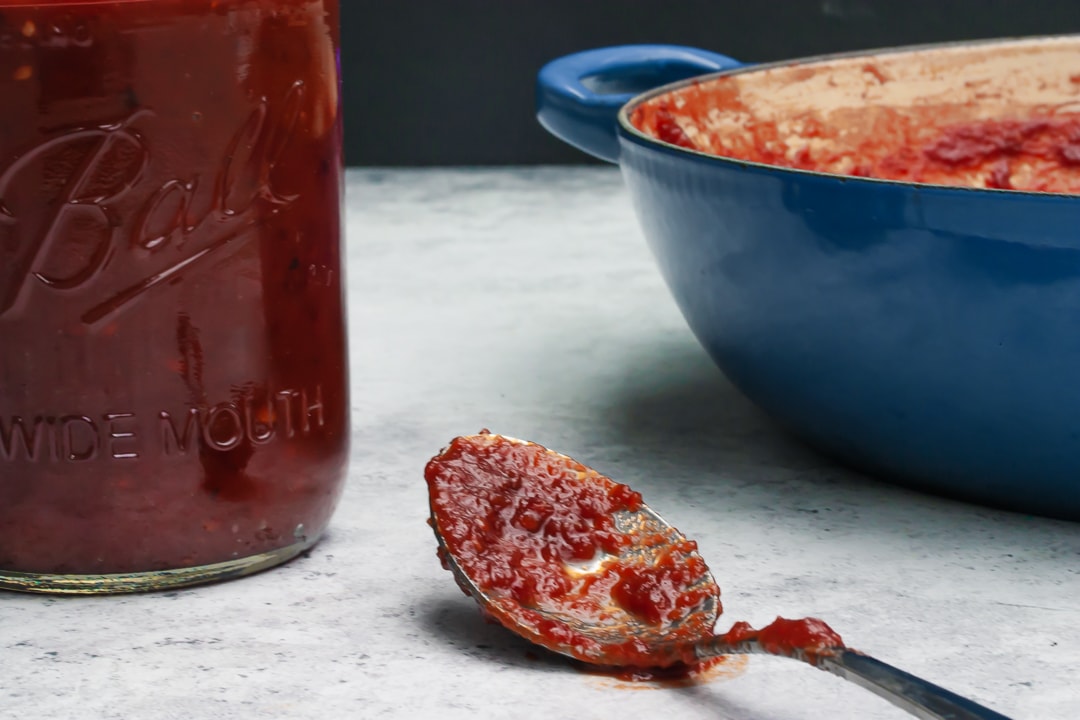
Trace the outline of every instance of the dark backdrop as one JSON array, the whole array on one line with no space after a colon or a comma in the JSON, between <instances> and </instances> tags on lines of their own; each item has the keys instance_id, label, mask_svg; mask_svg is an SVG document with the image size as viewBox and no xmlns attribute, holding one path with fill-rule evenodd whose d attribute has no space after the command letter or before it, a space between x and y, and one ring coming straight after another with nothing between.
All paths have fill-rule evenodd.
<instances>
[{"instance_id":1,"label":"dark backdrop","mask_svg":"<svg viewBox=\"0 0 1080 720\"><path fill-rule=\"evenodd\" d=\"M634 0L342 0L347 160L352 165L407 166L440 165L483 165L590 162L586 156L545 135L533 117L533 83L538 68L549 59L578 50L612 44L646 42L686 44L715 50L745 61L763 61L884 46L987 37L1080 32L1080 0Z\"/></svg>"}]
</instances>

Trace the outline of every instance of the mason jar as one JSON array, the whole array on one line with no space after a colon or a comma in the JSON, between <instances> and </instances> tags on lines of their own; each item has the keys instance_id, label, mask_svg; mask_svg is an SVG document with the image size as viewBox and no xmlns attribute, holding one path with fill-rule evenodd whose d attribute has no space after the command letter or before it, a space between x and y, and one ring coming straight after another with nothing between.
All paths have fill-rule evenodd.
<instances>
[{"instance_id":1,"label":"mason jar","mask_svg":"<svg viewBox=\"0 0 1080 720\"><path fill-rule=\"evenodd\" d=\"M338 0L0 0L0 419L0 588L61 593L120 592L162 588L237 577L281 563L313 545L324 532L342 490L348 456L349 410L341 231L343 179Z\"/></svg>"}]
</instances>

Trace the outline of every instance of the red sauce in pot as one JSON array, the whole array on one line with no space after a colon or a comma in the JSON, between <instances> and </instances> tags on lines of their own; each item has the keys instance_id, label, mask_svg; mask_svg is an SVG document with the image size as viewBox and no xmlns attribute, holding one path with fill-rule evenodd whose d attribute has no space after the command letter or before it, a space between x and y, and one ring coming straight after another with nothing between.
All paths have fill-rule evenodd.
<instances>
[{"instance_id":1,"label":"red sauce in pot","mask_svg":"<svg viewBox=\"0 0 1080 720\"><path fill-rule=\"evenodd\" d=\"M678 92L678 100L663 95L635 108L631 120L635 127L654 138L673 145L741 160L792 168L856 176L932 184L1080 194L1080 114L1050 106L1029 109L1018 116L972 120L960 119L972 106L914 106L902 109L869 106L846 116L834 125L811 113L794 114L790 120L799 127L798 138L793 143L777 123L756 118L732 88L724 84L702 83ZM710 131L710 113L734 112L749 116L740 130ZM845 135L853 122L872 127L851 148ZM885 83L880 71L872 76Z\"/></svg>"},{"instance_id":2,"label":"red sauce in pot","mask_svg":"<svg viewBox=\"0 0 1080 720\"><path fill-rule=\"evenodd\" d=\"M126 2L5 2L0 6L0 284L0 572L94 574L151 571L211 564L267 552L319 537L341 491L348 448L348 403L340 245L342 174L337 61L338 5L324 0L130 0Z\"/></svg>"},{"instance_id":3,"label":"red sauce in pot","mask_svg":"<svg viewBox=\"0 0 1080 720\"><path fill-rule=\"evenodd\" d=\"M694 543L678 535L665 553L626 553L628 549L664 545L673 538L621 530L615 515L636 512L643 506L640 494L566 457L535 444L486 433L457 438L425 467L433 522L445 544L439 552L447 568L447 550L479 591L488 596L494 618L541 645L567 652L585 662L642 668L674 665L693 667L695 658L667 655L636 637L617 631L631 620L664 635L671 643L688 643L711 636L714 618L699 607L720 593ZM843 646L839 637L818 620L779 621L758 632L741 623L728 634L733 642L757 639L771 651L793 653L797 648L809 654ZM616 630L603 644L575 629L578 624L610 626Z\"/></svg>"}]
</instances>

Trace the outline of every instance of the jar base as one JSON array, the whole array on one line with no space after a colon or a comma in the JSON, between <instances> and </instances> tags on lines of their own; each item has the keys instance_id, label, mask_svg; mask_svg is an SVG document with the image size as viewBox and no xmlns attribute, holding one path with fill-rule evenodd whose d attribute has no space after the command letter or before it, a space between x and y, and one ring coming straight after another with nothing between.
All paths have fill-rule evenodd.
<instances>
[{"instance_id":1,"label":"jar base","mask_svg":"<svg viewBox=\"0 0 1080 720\"><path fill-rule=\"evenodd\" d=\"M13 572L0 569L0 590L42 594L69 595L100 595L151 592L225 581L251 575L284 563L311 548L318 542L319 538L306 538L300 542L268 552L215 564L169 570L113 574L58 574Z\"/></svg>"}]
</instances>

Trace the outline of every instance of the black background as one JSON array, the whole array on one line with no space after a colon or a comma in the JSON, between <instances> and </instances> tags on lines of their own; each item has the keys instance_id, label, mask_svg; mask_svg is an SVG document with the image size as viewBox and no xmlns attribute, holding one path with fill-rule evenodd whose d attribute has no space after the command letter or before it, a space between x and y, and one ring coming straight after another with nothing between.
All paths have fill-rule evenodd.
<instances>
[{"instance_id":1,"label":"black background","mask_svg":"<svg viewBox=\"0 0 1080 720\"><path fill-rule=\"evenodd\" d=\"M591 162L589 158L549 137L534 121L533 87L537 70L548 60L575 51L612 44L650 42L685 44L717 51L747 62L775 60L842 51L951 40L1080 32L1080 0L668 0L341 0L347 160L353 166L489 165Z\"/></svg>"}]
</instances>

